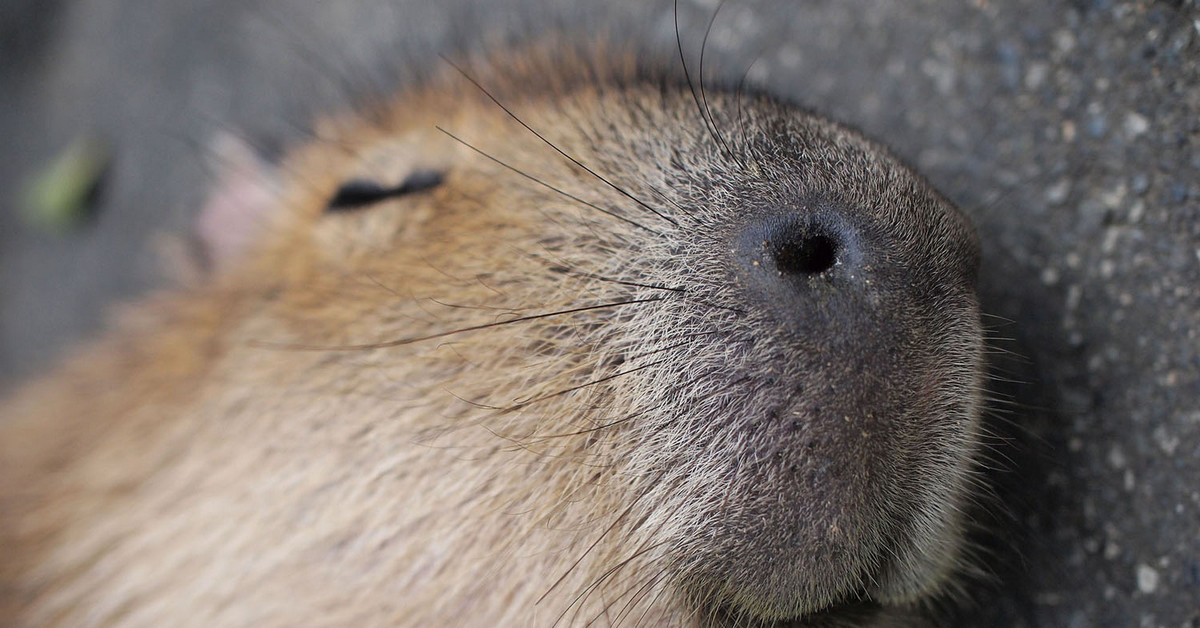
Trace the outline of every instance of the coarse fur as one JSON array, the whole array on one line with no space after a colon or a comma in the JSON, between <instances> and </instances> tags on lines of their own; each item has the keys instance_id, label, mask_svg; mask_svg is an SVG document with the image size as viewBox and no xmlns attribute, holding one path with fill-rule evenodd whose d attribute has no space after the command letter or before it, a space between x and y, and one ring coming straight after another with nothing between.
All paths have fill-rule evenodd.
<instances>
[{"instance_id":1,"label":"coarse fur","mask_svg":"<svg viewBox=\"0 0 1200 628\"><path fill-rule=\"evenodd\" d=\"M559 46L473 63L365 115L328 121L281 167L285 177L267 230L250 255L192 290L150 299L111 336L0 407L0 624L24 626L377 626L728 625L903 626L919 620L923 603L954 588L977 440L983 350L973 285L979 247L965 218L915 174L857 133L767 97L708 89L700 98L675 71L641 66L631 55L565 52ZM345 181L365 179L392 186L427 170L444 174L443 184L351 212L326 212L326 205ZM789 249L829 241L837 258L813 268L790 269Z\"/></svg>"}]
</instances>

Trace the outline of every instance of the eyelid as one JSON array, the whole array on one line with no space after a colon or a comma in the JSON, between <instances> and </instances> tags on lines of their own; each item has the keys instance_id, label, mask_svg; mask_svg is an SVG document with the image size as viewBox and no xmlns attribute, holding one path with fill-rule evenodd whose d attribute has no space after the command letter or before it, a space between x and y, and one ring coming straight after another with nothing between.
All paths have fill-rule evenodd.
<instances>
[{"instance_id":1,"label":"eyelid","mask_svg":"<svg viewBox=\"0 0 1200 628\"><path fill-rule=\"evenodd\" d=\"M388 199L429 190L440 185L444 180L444 172L425 170L412 173L399 185L386 187L377 182L364 179L352 179L342 184L327 204L327 210L333 212L348 211L362 208Z\"/></svg>"}]
</instances>

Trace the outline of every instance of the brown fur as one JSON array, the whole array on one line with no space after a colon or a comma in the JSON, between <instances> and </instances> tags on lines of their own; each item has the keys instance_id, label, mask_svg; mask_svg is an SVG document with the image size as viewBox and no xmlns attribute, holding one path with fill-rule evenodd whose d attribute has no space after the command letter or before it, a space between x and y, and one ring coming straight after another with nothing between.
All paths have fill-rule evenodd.
<instances>
[{"instance_id":1,"label":"brown fur","mask_svg":"<svg viewBox=\"0 0 1200 628\"><path fill-rule=\"evenodd\" d=\"M153 298L109 337L0 408L0 622L6 625L517 626L608 624L678 626L809 617L813 625L901 625L913 618L921 601L944 591L961 557L961 515L976 438L981 350L972 283L977 245L963 218L913 174L851 131L759 97L707 94L735 160L710 137L685 84L624 60L599 64L535 53L468 70L531 128L670 220L655 214L556 153L456 73L361 120L330 121L288 162L277 222L249 260L190 293ZM886 237L887 257L904 281L877 267L862 271L882 325L871 333L782 329L771 304L759 304L726 255L742 220L779 211L804 213L809 202L832 202ZM325 214L324 205L346 179L372 178L392 185L419 169L445 170L444 185L351 213ZM437 128L554 187L629 219L621 220L568 198L487 158Z\"/></svg>"}]
</instances>

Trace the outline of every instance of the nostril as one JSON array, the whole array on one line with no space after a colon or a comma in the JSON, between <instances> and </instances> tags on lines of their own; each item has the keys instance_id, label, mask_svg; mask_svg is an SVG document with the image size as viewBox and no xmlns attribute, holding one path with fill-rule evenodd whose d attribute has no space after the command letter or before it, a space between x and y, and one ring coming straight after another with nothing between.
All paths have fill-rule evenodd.
<instances>
[{"instance_id":1,"label":"nostril","mask_svg":"<svg viewBox=\"0 0 1200 628\"><path fill-rule=\"evenodd\" d=\"M812 303L813 290L823 290L822 286L858 286L856 279L871 256L862 229L849 220L844 212L815 208L805 212L793 212L749 221L736 232L731 249L743 285L752 292L750 296L773 308L778 307L788 312L787 317L800 316L799 311Z\"/></svg>"},{"instance_id":2,"label":"nostril","mask_svg":"<svg viewBox=\"0 0 1200 628\"><path fill-rule=\"evenodd\" d=\"M821 233L803 233L769 245L770 253L779 272L788 275L809 275L822 273L835 265L839 250L839 243L829 235Z\"/></svg>"}]
</instances>

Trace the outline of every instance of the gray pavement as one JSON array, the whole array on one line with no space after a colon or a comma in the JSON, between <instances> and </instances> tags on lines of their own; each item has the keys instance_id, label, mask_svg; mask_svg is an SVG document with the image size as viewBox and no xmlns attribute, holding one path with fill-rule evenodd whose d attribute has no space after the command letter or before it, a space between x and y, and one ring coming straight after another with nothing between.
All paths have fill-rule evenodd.
<instances>
[{"instance_id":1,"label":"gray pavement","mask_svg":"<svg viewBox=\"0 0 1200 628\"><path fill-rule=\"evenodd\" d=\"M986 249L981 285L994 350L992 480L997 496L980 535L993 581L970 585L973 602L966 611L947 614L947 626L1200 628L1200 12L1195 1L811 0L802 2L731 0L722 7L705 58L715 76L752 83L861 128L892 146L975 218ZM670 50L674 43L670 1L585 3L521 0L499 2L166 0L9 0L0 12L0 210L0 382L18 382L102 326L107 304L136 295L162 280L153 235L185 228L211 179L201 148L218 130L232 130L264 146L283 146L299 137L312 114L413 81L438 63L436 53L479 48L499 38L520 40L553 27L627 40L645 49ZM97 218L76 232L51 236L31 232L16 219L13 191L74 137L100 137L114 157ZM684 39L696 48L716 1L683 2Z\"/></svg>"}]
</instances>

